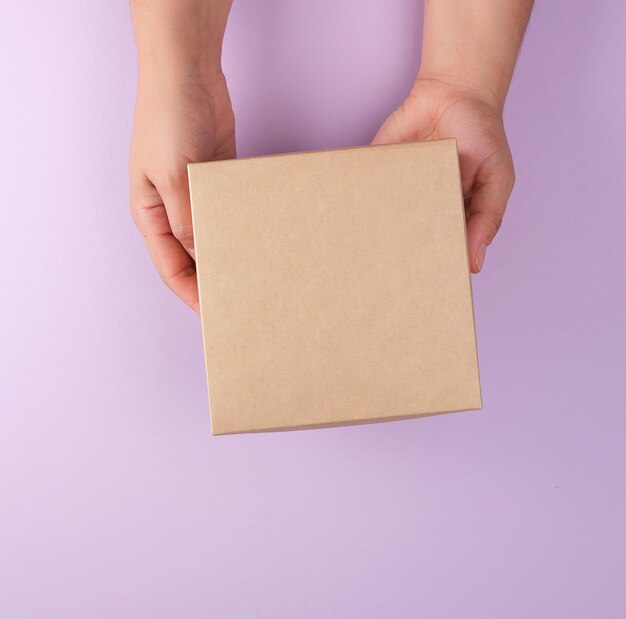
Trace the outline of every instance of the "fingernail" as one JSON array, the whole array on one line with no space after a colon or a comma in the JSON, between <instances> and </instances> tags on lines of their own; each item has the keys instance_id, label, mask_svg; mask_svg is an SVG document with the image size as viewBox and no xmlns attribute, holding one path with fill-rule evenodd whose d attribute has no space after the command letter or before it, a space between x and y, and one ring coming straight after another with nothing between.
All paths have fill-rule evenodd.
<instances>
[{"instance_id":1,"label":"fingernail","mask_svg":"<svg viewBox=\"0 0 626 619\"><path fill-rule=\"evenodd\" d=\"M479 272L482 270L484 263L486 252L487 245L486 244L482 244L479 248L477 252L476 259L476 265L477 269Z\"/></svg>"},{"instance_id":2,"label":"fingernail","mask_svg":"<svg viewBox=\"0 0 626 619\"><path fill-rule=\"evenodd\" d=\"M195 249L193 248L188 249L189 256L191 256L194 261L196 260L195 253Z\"/></svg>"}]
</instances>

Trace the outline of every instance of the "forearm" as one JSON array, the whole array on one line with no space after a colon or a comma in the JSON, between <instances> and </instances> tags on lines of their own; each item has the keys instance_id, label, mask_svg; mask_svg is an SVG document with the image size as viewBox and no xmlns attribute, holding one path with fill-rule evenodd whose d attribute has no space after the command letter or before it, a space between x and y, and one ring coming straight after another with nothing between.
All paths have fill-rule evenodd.
<instances>
[{"instance_id":1,"label":"forearm","mask_svg":"<svg viewBox=\"0 0 626 619\"><path fill-rule=\"evenodd\" d=\"M426 0L425 5L423 47L420 78L433 78L447 80L473 89L489 98L496 105L502 108L507 93L518 53L533 5L533 0Z\"/></svg>"},{"instance_id":2,"label":"forearm","mask_svg":"<svg viewBox=\"0 0 626 619\"><path fill-rule=\"evenodd\" d=\"M131 0L130 4L137 46L139 67L139 82L156 79L179 82L189 80L195 81L205 79L209 81L221 72L221 54L223 37L232 0Z\"/></svg>"}]
</instances>

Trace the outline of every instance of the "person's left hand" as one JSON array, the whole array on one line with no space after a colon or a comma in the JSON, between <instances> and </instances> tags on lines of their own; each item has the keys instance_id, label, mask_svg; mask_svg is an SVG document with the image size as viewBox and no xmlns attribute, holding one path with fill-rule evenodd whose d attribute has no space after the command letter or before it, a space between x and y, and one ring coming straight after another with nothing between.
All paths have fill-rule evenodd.
<instances>
[{"instance_id":1,"label":"person's left hand","mask_svg":"<svg viewBox=\"0 0 626 619\"><path fill-rule=\"evenodd\" d=\"M418 78L407 99L384 123L371 143L377 144L448 138L456 137L458 146L463 190L467 217L468 248L471 271L477 274L483 267L486 249L499 230L515 179L513 163L502 120L502 106L490 94L466 84L458 84L448 80Z\"/></svg>"}]
</instances>

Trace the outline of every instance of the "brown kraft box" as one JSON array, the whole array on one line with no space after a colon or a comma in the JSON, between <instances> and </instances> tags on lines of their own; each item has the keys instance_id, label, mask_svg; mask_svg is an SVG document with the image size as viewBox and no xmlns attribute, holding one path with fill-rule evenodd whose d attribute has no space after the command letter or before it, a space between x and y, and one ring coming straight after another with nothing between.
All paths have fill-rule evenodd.
<instances>
[{"instance_id":1,"label":"brown kraft box","mask_svg":"<svg viewBox=\"0 0 626 619\"><path fill-rule=\"evenodd\" d=\"M399 419L482 408L465 223L456 140L445 140L327 150L189 164L189 174L202 325L213 434L308 428Z\"/></svg>"}]
</instances>

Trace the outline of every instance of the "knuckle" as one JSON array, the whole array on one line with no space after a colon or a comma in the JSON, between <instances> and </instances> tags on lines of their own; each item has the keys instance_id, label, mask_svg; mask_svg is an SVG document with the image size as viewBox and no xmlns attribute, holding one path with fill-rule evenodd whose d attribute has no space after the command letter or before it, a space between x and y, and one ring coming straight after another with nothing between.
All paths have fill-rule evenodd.
<instances>
[{"instance_id":1,"label":"knuckle","mask_svg":"<svg viewBox=\"0 0 626 619\"><path fill-rule=\"evenodd\" d=\"M171 226L173 236L180 242L184 245L187 243L190 244L193 242L193 234L192 229L189 225L181 223L182 224L175 224Z\"/></svg>"},{"instance_id":2,"label":"knuckle","mask_svg":"<svg viewBox=\"0 0 626 619\"><path fill-rule=\"evenodd\" d=\"M512 160L509 160L506 165L503 171L503 177L506 186L509 191L512 191L516 181L516 173L514 165Z\"/></svg>"},{"instance_id":3,"label":"knuckle","mask_svg":"<svg viewBox=\"0 0 626 619\"><path fill-rule=\"evenodd\" d=\"M493 217L490 222L493 229L493 237L497 234L501 227L503 222L503 214L498 213L493 215Z\"/></svg>"},{"instance_id":4,"label":"knuckle","mask_svg":"<svg viewBox=\"0 0 626 619\"><path fill-rule=\"evenodd\" d=\"M191 276L195 276L195 268L192 266L186 266L181 269L174 272L169 273L161 272L159 274L164 284L168 287L175 292L179 286L179 282Z\"/></svg>"},{"instance_id":5,"label":"knuckle","mask_svg":"<svg viewBox=\"0 0 626 619\"><path fill-rule=\"evenodd\" d=\"M516 173L514 168L513 165L510 169L508 176L508 186L511 191L512 191L516 181Z\"/></svg>"},{"instance_id":6,"label":"knuckle","mask_svg":"<svg viewBox=\"0 0 626 619\"><path fill-rule=\"evenodd\" d=\"M129 208L132 219L135 225L139 229L141 229L141 220L140 213L141 207L135 200L131 200L129 204Z\"/></svg>"},{"instance_id":7,"label":"knuckle","mask_svg":"<svg viewBox=\"0 0 626 619\"><path fill-rule=\"evenodd\" d=\"M179 191L187 186L187 178L186 171L182 170L177 170L175 171L165 171L156 176L155 180L155 184L160 191L170 192Z\"/></svg>"}]
</instances>

